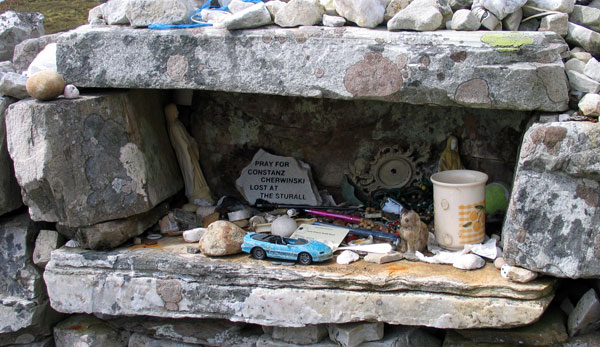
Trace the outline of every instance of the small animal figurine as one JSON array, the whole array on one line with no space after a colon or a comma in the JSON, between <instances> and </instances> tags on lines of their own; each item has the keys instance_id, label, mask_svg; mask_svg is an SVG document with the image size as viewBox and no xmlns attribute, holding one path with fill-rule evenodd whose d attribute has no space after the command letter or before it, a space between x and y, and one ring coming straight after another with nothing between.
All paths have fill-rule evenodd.
<instances>
[{"instance_id":1,"label":"small animal figurine","mask_svg":"<svg viewBox=\"0 0 600 347\"><path fill-rule=\"evenodd\" d=\"M429 233L426 224L422 222L418 214L415 211L411 210L402 215L399 231L400 238L404 240L407 246L406 253L411 254L415 254L416 251L422 252L426 250Z\"/></svg>"}]
</instances>

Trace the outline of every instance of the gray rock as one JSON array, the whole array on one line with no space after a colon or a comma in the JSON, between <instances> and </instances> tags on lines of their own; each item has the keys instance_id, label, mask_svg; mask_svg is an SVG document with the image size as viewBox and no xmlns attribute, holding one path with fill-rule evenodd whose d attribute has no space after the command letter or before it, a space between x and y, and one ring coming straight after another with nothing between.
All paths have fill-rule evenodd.
<instances>
[{"instance_id":1,"label":"gray rock","mask_svg":"<svg viewBox=\"0 0 600 347\"><path fill-rule=\"evenodd\" d=\"M567 74L570 87L575 90L588 93L598 93L600 90L600 83L588 77L582 73L577 72L573 70L568 70Z\"/></svg>"},{"instance_id":2,"label":"gray rock","mask_svg":"<svg viewBox=\"0 0 600 347\"><path fill-rule=\"evenodd\" d=\"M159 221L159 219L168 212L168 204L164 202L149 211L136 215L125 218L103 222L89 226L77 227L69 227L61 224L57 224L58 231L69 238L77 240L79 247L91 249L111 249L120 245L130 239L141 234Z\"/></svg>"},{"instance_id":3,"label":"gray rock","mask_svg":"<svg viewBox=\"0 0 600 347\"><path fill-rule=\"evenodd\" d=\"M315 25L321 22L322 18L325 13L325 10L318 0L292 0L279 10L275 16L275 24L276 24L282 27L294 27L303 25L306 26Z\"/></svg>"},{"instance_id":4,"label":"gray rock","mask_svg":"<svg viewBox=\"0 0 600 347\"><path fill-rule=\"evenodd\" d=\"M15 70L20 73L26 71L35 58L48 44L57 42L59 34L52 34L46 35L37 38L28 39L15 46L13 58L12 60Z\"/></svg>"},{"instance_id":5,"label":"gray rock","mask_svg":"<svg viewBox=\"0 0 600 347\"><path fill-rule=\"evenodd\" d=\"M174 341L163 339L157 339L144 335L137 333L133 333L130 337L126 346L137 347L197 347L197 344L191 344Z\"/></svg>"},{"instance_id":6,"label":"gray rock","mask_svg":"<svg viewBox=\"0 0 600 347\"><path fill-rule=\"evenodd\" d=\"M127 9L130 2L136 0L108 0L104 5L102 9L103 13L102 16L106 23L110 25L125 24L129 24L129 21L127 17Z\"/></svg>"},{"instance_id":7,"label":"gray rock","mask_svg":"<svg viewBox=\"0 0 600 347\"><path fill-rule=\"evenodd\" d=\"M508 263L553 276L575 278L596 277L600 275L600 248L597 243L600 236L600 228L594 217L598 214L600 202L599 193L600 168L599 145L600 130L595 124L586 122L563 122L531 126L525 135L522 146L510 202L502 233L504 257Z\"/></svg>"},{"instance_id":8,"label":"gray rock","mask_svg":"<svg viewBox=\"0 0 600 347\"><path fill-rule=\"evenodd\" d=\"M384 336L380 341L365 342L360 345L360 347L385 347L416 346L439 347L442 345L442 341L422 327L398 326L388 326Z\"/></svg>"},{"instance_id":9,"label":"gray rock","mask_svg":"<svg viewBox=\"0 0 600 347\"><path fill-rule=\"evenodd\" d=\"M525 22L522 22L519 26L518 30L521 31L536 31L539 29L540 25L540 20L536 19L532 19Z\"/></svg>"},{"instance_id":10,"label":"gray rock","mask_svg":"<svg viewBox=\"0 0 600 347\"><path fill-rule=\"evenodd\" d=\"M145 27L151 24L179 24L187 22L190 15L195 9L195 3L191 0L137 0L128 2L126 10L126 16L132 27Z\"/></svg>"},{"instance_id":11,"label":"gray rock","mask_svg":"<svg viewBox=\"0 0 600 347\"><path fill-rule=\"evenodd\" d=\"M335 0L334 2L336 11L339 15L345 18L349 21L356 23L359 27L375 28L384 21L384 17L388 1L382 0Z\"/></svg>"},{"instance_id":12,"label":"gray rock","mask_svg":"<svg viewBox=\"0 0 600 347\"><path fill-rule=\"evenodd\" d=\"M389 31L398 30L405 30L428 31L435 30L440 27L443 22L443 18L442 14L434 4L434 1L422 1L419 0L411 2L408 6L397 13L393 18L388 21L387 26Z\"/></svg>"},{"instance_id":13,"label":"gray rock","mask_svg":"<svg viewBox=\"0 0 600 347\"><path fill-rule=\"evenodd\" d=\"M385 11L384 20L388 21L392 18L401 10L407 7L412 1L413 0L391 0L388 4Z\"/></svg>"},{"instance_id":14,"label":"gray rock","mask_svg":"<svg viewBox=\"0 0 600 347\"><path fill-rule=\"evenodd\" d=\"M267 347L299 347L300 345L293 343L287 343L283 341L271 338L268 334L265 334L259 338L256 343L256 346ZM314 343L309 346L313 347L338 347L338 344L328 339L321 341L317 343Z\"/></svg>"},{"instance_id":15,"label":"gray rock","mask_svg":"<svg viewBox=\"0 0 600 347\"><path fill-rule=\"evenodd\" d=\"M474 6L471 11L474 14L478 17L481 23L481 26L491 31L502 31L502 23L494 14L482 7L478 6L476 7Z\"/></svg>"},{"instance_id":16,"label":"gray rock","mask_svg":"<svg viewBox=\"0 0 600 347\"><path fill-rule=\"evenodd\" d=\"M496 16L500 21L506 17L510 14L515 12L521 8L528 0L480 0L479 4Z\"/></svg>"},{"instance_id":17,"label":"gray rock","mask_svg":"<svg viewBox=\"0 0 600 347\"><path fill-rule=\"evenodd\" d=\"M269 1L265 3L267 9L271 15L271 18L273 22L277 13L278 12L286 6L286 3L282 1L272 0L274 1Z\"/></svg>"},{"instance_id":18,"label":"gray rock","mask_svg":"<svg viewBox=\"0 0 600 347\"><path fill-rule=\"evenodd\" d=\"M568 317L568 331L570 336L584 335L585 334L591 332L600 328L600 302L597 294L593 288L587 291L579 301L574 309Z\"/></svg>"},{"instance_id":19,"label":"gray rock","mask_svg":"<svg viewBox=\"0 0 600 347\"><path fill-rule=\"evenodd\" d=\"M201 11L201 17L203 22L212 23L210 24L222 23L228 18L232 16L230 12L218 10L205 9Z\"/></svg>"},{"instance_id":20,"label":"gray rock","mask_svg":"<svg viewBox=\"0 0 600 347\"><path fill-rule=\"evenodd\" d=\"M531 44L509 49L519 50L519 54L499 54L498 47L480 41L491 34L483 31L469 32L438 31L434 33L401 32L392 34L396 39L390 41L388 31L351 27L338 28L304 27L289 29L271 27L245 31L235 36L221 29L203 28L201 37L184 30L164 31L114 27L107 29L85 27L61 36L57 53L58 71L65 79L78 87L218 90L222 91L340 99L384 101L500 109L562 111L567 109L568 91L561 55L568 47L556 34L538 32L518 33L520 39L531 40ZM373 40L384 49L381 53L373 51ZM301 42L305 55L294 53ZM539 51L544 51L544 59L540 63ZM257 58L264 60L264 65L256 65ZM414 42L432 42L426 47ZM405 62L418 62L422 59L429 65ZM386 76L386 83L374 76ZM221 61L218 67L209 62ZM101 43L103 50L93 49ZM231 49L235 49L237 55L231 56ZM330 54L330 49L335 49L338 54ZM451 65L453 73L447 73Z\"/></svg>"},{"instance_id":21,"label":"gray rock","mask_svg":"<svg viewBox=\"0 0 600 347\"><path fill-rule=\"evenodd\" d=\"M591 115L600 116L600 94L589 93L584 95L582 99L579 101L578 106L579 110L585 115Z\"/></svg>"},{"instance_id":22,"label":"gray rock","mask_svg":"<svg viewBox=\"0 0 600 347\"><path fill-rule=\"evenodd\" d=\"M301 345L310 345L318 343L325 338L328 334L327 326L323 324L319 325L310 325L300 328L278 327L269 327L269 332L266 331L273 339L289 343Z\"/></svg>"},{"instance_id":23,"label":"gray rock","mask_svg":"<svg viewBox=\"0 0 600 347\"><path fill-rule=\"evenodd\" d=\"M56 325L54 329L54 339L57 346L84 346L95 347L112 346L117 347L122 346L127 347L128 335L123 336L119 332L103 321L91 315L75 315Z\"/></svg>"},{"instance_id":24,"label":"gray rock","mask_svg":"<svg viewBox=\"0 0 600 347\"><path fill-rule=\"evenodd\" d=\"M378 323L358 322L360 323L336 324L331 324L328 326L329 336L332 341L336 342L343 347L355 347L364 342L371 341L376 341L382 339L384 335L384 323Z\"/></svg>"},{"instance_id":25,"label":"gray rock","mask_svg":"<svg viewBox=\"0 0 600 347\"><path fill-rule=\"evenodd\" d=\"M25 99L30 97L26 89L27 77L18 73L10 72L5 73L0 73L0 96L9 96L18 99Z\"/></svg>"},{"instance_id":26,"label":"gray rock","mask_svg":"<svg viewBox=\"0 0 600 347\"><path fill-rule=\"evenodd\" d=\"M453 14L452 20L451 29L455 30L459 30L472 31L478 30L481 24L479 20L470 10L464 9L460 9Z\"/></svg>"},{"instance_id":27,"label":"gray rock","mask_svg":"<svg viewBox=\"0 0 600 347\"><path fill-rule=\"evenodd\" d=\"M335 16L324 14L322 20L322 22L324 26L333 27L343 27L346 23L346 19L342 17L338 16Z\"/></svg>"},{"instance_id":28,"label":"gray rock","mask_svg":"<svg viewBox=\"0 0 600 347\"><path fill-rule=\"evenodd\" d=\"M586 63L591 59L592 59L592 55L589 53L582 50L583 51L575 51L576 48L582 48L580 47L575 47L571 52L571 57L572 57Z\"/></svg>"},{"instance_id":29,"label":"gray rock","mask_svg":"<svg viewBox=\"0 0 600 347\"><path fill-rule=\"evenodd\" d=\"M229 10L232 14L234 14L241 11L246 9L254 5L255 4L251 2L247 2L240 0L231 0L227 6L228 6Z\"/></svg>"},{"instance_id":30,"label":"gray rock","mask_svg":"<svg viewBox=\"0 0 600 347\"><path fill-rule=\"evenodd\" d=\"M103 18L105 2L89 10L88 15L88 23L91 24L96 21L99 20L104 20Z\"/></svg>"},{"instance_id":31,"label":"gray rock","mask_svg":"<svg viewBox=\"0 0 600 347\"><path fill-rule=\"evenodd\" d=\"M35 242L35 247L33 253L33 263L40 267L44 268L50 260L50 256L51 252L61 247L66 241L62 235L55 231L51 230L40 230Z\"/></svg>"},{"instance_id":32,"label":"gray rock","mask_svg":"<svg viewBox=\"0 0 600 347\"><path fill-rule=\"evenodd\" d=\"M264 3L261 2L256 4L229 17L223 22L224 26L229 30L253 28L260 27L271 23L271 16Z\"/></svg>"},{"instance_id":33,"label":"gray rock","mask_svg":"<svg viewBox=\"0 0 600 347\"><path fill-rule=\"evenodd\" d=\"M15 72L15 69L12 62L8 60L6 61L4 61L0 62L0 73L13 72Z\"/></svg>"},{"instance_id":34,"label":"gray rock","mask_svg":"<svg viewBox=\"0 0 600 347\"><path fill-rule=\"evenodd\" d=\"M398 252L393 252L385 254L370 253L365 256L364 259L365 262L369 262L378 264L382 264L397 261L403 259L403 257L402 253Z\"/></svg>"},{"instance_id":35,"label":"gray rock","mask_svg":"<svg viewBox=\"0 0 600 347\"><path fill-rule=\"evenodd\" d=\"M523 13L522 9L519 9L505 17L502 21L503 28L508 31L518 31L520 25L523 18Z\"/></svg>"},{"instance_id":36,"label":"gray rock","mask_svg":"<svg viewBox=\"0 0 600 347\"><path fill-rule=\"evenodd\" d=\"M573 11L570 15L569 18L571 22L581 25L595 31L600 31L600 9L595 8L587 6L575 5Z\"/></svg>"},{"instance_id":37,"label":"gray rock","mask_svg":"<svg viewBox=\"0 0 600 347\"><path fill-rule=\"evenodd\" d=\"M21 42L30 38L38 37L44 34L43 21L43 14L32 12L31 13L19 12L9 10L0 14L0 61L7 60L11 60L13 56L14 47Z\"/></svg>"},{"instance_id":38,"label":"gray rock","mask_svg":"<svg viewBox=\"0 0 600 347\"><path fill-rule=\"evenodd\" d=\"M525 5L536 7L542 9L567 13L571 13L573 10L576 1L570 0L528 0Z\"/></svg>"},{"instance_id":39,"label":"gray rock","mask_svg":"<svg viewBox=\"0 0 600 347\"><path fill-rule=\"evenodd\" d=\"M551 14L543 17L540 22L540 26L538 30L543 31L551 31L556 33L563 37L564 37L568 34L569 24L569 16L563 12L559 14Z\"/></svg>"},{"instance_id":40,"label":"gray rock","mask_svg":"<svg viewBox=\"0 0 600 347\"><path fill-rule=\"evenodd\" d=\"M588 5L590 7L600 9L600 0L595 0L591 1Z\"/></svg>"},{"instance_id":41,"label":"gray rock","mask_svg":"<svg viewBox=\"0 0 600 347\"><path fill-rule=\"evenodd\" d=\"M596 81L596 82L600 82L600 62L594 58L591 58L585 65L583 73L588 77Z\"/></svg>"},{"instance_id":42,"label":"gray rock","mask_svg":"<svg viewBox=\"0 0 600 347\"><path fill-rule=\"evenodd\" d=\"M9 155L6 143L6 131L5 122L6 110L14 100L4 97L0 97L0 216L16 209L23 205L21 194L21 189L15 177L13 163Z\"/></svg>"},{"instance_id":43,"label":"gray rock","mask_svg":"<svg viewBox=\"0 0 600 347\"><path fill-rule=\"evenodd\" d=\"M8 148L14 162L16 175L22 189L24 202L28 205L33 220L40 221L58 222L69 227L89 226L100 222L133 216L150 210L162 201L176 193L183 186L177 163L166 132L162 107L163 93L147 91L132 91L91 95L69 100L62 99L44 103L31 100L22 101L11 106L7 115Z\"/></svg>"},{"instance_id":44,"label":"gray rock","mask_svg":"<svg viewBox=\"0 0 600 347\"><path fill-rule=\"evenodd\" d=\"M592 332L582 336L572 337L567 340L561 347L596 347L600 338L600 331L595 331L597 332Z\"/></svg>"},{"instance_id":45,"label":"gray rock","mask_svg":"<svg viewBox=\"0 0 600 347\"><path fill-rule=\"evenodd\" d=\"M600 34L592 30L586 28L582 26L568 22L568 32L566 38L565 36L566 41L574 45L581 46L588 52L596 56L600 55Z\"/></svg>"}]
</instances>

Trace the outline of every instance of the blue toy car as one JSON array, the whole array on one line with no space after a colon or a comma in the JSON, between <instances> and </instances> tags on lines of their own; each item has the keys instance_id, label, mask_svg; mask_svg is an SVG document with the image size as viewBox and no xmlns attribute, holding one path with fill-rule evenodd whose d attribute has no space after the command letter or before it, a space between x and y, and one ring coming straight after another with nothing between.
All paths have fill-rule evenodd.
<instances>
[{"instance_id":1,"label":"blue toy car","mask_svg":"<svg viewBox=\"0 0 600 347\"><path fill-rule=\"evenodd\" d=\"M297 261L303 265L309 265L313 262L321 262L332 258L332 250L325 244L321 242L303 239L295 239L287 238L275 235L255 233L250 233L245 236L244 241L241 247L244 252L249 253L256 259L262 260L268 257Z\"/></svg>"}]
</instances>

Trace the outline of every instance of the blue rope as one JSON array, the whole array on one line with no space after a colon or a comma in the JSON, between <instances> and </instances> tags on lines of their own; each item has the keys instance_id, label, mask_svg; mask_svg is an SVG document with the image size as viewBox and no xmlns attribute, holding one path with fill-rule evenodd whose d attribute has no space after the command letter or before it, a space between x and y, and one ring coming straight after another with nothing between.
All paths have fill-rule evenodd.
<instances>
[{"instance_id":1,"label":"blue rope","mask_svg":"<svg viewBox=\"0 0 600 347\"><path fill-rule=\"evenodd\" d=\"M211 6L211 0L207 0L202 6L202 7L196 10L190 15L189 20L195 24L157 24L157 23L149 25L148 28L158 30L173 29L190 28L212 26L212 24L203 22L201 16L201 11L205 9L209 9L217 11L227 11L229 10L228 6L219 7ZM256 4L264 0L242 0L242 1Z\"/></svg>"}]
</instances>

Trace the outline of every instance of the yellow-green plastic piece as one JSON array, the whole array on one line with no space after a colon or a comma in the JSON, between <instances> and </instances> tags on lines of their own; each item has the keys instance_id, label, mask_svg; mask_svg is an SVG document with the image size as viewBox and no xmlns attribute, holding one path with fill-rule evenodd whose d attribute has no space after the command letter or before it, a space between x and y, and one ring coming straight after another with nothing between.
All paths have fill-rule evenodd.
<instances>
[{"instance_id":1,"label":"yellow-green plastic piece","mask_svg":"<svg viewBox=\"0 0 600 347\"><path fill-rule=\"evenodd\" d=\"M481 37L481 41L486 43L492 46L497 47L499 52L514 52L518 50L521 46L534 43L534 39L526 35L519 33L489 33L491 34L486 34Z\"/></svg>"}]
</instances>

